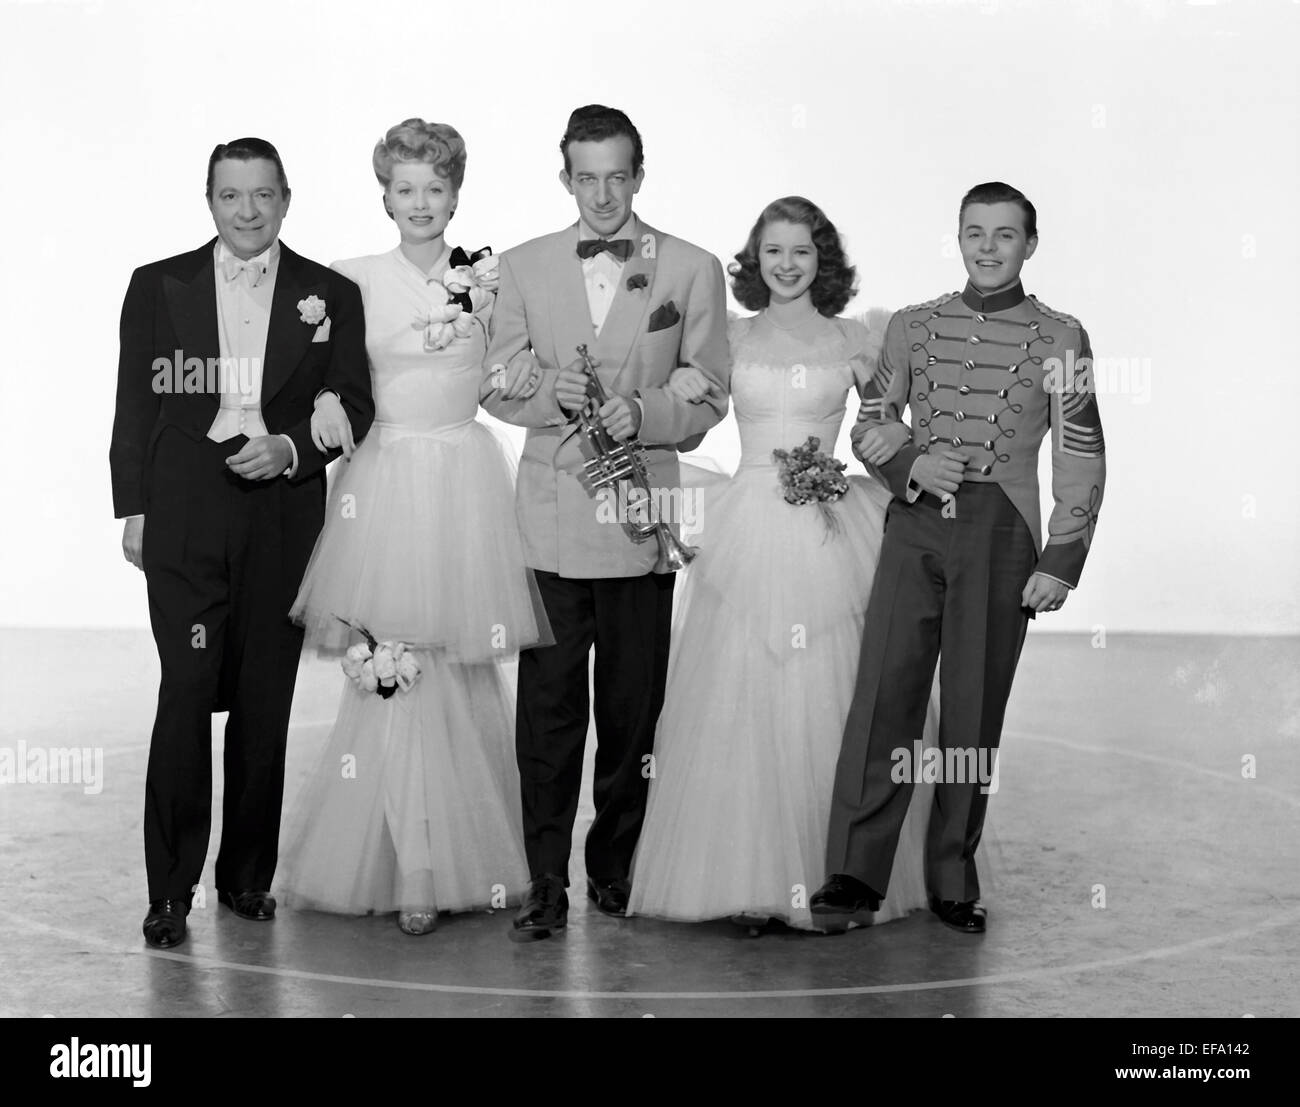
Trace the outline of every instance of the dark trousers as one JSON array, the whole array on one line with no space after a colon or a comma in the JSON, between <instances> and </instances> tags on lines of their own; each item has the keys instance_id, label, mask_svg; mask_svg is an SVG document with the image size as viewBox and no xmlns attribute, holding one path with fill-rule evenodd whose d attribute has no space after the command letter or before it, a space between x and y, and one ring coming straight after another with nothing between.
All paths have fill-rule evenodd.
<instances>
[{"instance_id":1,"label":"dark trousers","mask_svg":"<svg viewBox=\"0 0 1300 1107\"><path fill-rule=\"evenodd\" d=\"M595 818L585 842L587 875L599 880L627 879L644 817L649 778L647 763L664 697L668 662L674 575L652 574L629 578L573 579L538 570L536 577L556 643L520 652L516 736L526 853L532 876L553 873L567 880L572 834L578 803L590 705L588 659L594 644L594 710L597 740L594 780Z\"/></svg>"},{"instance_id":2,"label":"dark trousers","mask_svg":"<svg viewBox=\"0 0 1300 1107\"><path fill-rule=\"evenodd\" d=\"M242 436L224 443L197 442L174 430L163 433L151 465L143 547L152 628L161 662L161 682L147 770L144 833L149 899L187 899L203 871L212 819L211 714L226 709L222 838L214 872L218 890L269 889L276 868L288 723L303 634L287 617L323 518L323 491L316 481L293 488L283 478L253 482L236 477L223 463L247 441Z\"/></svg>"},{"instance_id":3,"label":"dark trousers","mask_svg":"<svg viewBox=\"0 0 1300 1107\"><path fill-rule=\"evenodd\" d=\"M945 518L939 499L926 493L913 505L897 499L890 504L878 568L866 617L856 689L846 724L835 780L827 848L827 872L853 875L884 895L912 789L912 777L895 771L899 749L911 764L913 742L921 737L934 671L942 649L939 744L944 749L996 751L1014 674L1028 623L1020 598L1037 561L1031 532L998 484L967 482L956 495L955 517ZM927 881L931 894L946 900L975 900L980 894L975 858L989 797L977 775L962 781L943 778L936 784L926 846Z\"/></svg>"}]
</instances>

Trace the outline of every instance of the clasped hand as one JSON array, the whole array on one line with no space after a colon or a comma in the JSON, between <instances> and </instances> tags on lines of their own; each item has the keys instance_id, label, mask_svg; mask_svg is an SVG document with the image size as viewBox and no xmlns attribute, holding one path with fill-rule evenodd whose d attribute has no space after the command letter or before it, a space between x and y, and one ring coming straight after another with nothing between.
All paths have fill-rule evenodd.
<instances>
[{"instance_id":1,"label":"clasped hand","mask_svg":"<svg viewBox=\"0 0 1300 1107\"><path fill-rule=\"evenodd\" d=\"M872 465L881 465L892 459L903 445L910 441L910 429L903 423L890 423L870 427L862 431L860 423L851 433L855 452L864 463Z\"/></svg>"},{"instance_id":2,"label":"clasped hand","mask_svg":"<svg viewBox=\"0 0 1300 1107\"><path fill-rule=\"evenodd\" d=\"M921 454L914 463L911 473L911 480L923 489L939 497L945 501L957 492L964 479L966 465L970 460L970 455L961 451L947 448Z\"/></svg>"},{"instance_id":3,"label":"clasped hand","mask_svg":"<svg viewBox=\"0 0 1300 1107\"><path fill-rule=\"evenodd\" d=\"M503 400L530 399L537 392L542 380L542 371L533 353L525 348L512 357L508 365L497 364L493 366L489 380L491 387L499 392Z\"/></svg>"},{"instance_id":4,"label":"clasped hand","mask_svg":"<svg viewBox=\"0 0 1300 1107\"><path fill-rule=\"evenodd\" d=\"M621 395L614 395L594 413L608 434L616 441L622 442L633 437L640 430L641 418L640 406L633 400ZM578 358L557 372L555 387L556 400L564 410L574 413L587 409L593 401L588 390L590 381L582 359ZM599 362L592 361L594 366L598 366Z\"/></svg>"},{"instance_id":5,"label":"clasped hand","mask_svg":"<svg viewBox=\"0 0 1300 1107\"><path fill-rule=\"evenodd\" d=\"M682 366L674 369L665 386L665 390L679 400L694 404L703 403L709 395L720 396L720 389L705 373L693 366Z\"/></svg>"},{"instance_id":6,"label":"clasped hand","mask_svg":"<svg viewBox=\"0 0 1300 1107\"><path fill-rule=\"evenodd\" d=\"M293 452L287 440L279 435L272 434L252 438L235 454L225 459L229 469L246 480L268 480L279 476L285 472L293 461Z\"/></svg>"}]
</instances>

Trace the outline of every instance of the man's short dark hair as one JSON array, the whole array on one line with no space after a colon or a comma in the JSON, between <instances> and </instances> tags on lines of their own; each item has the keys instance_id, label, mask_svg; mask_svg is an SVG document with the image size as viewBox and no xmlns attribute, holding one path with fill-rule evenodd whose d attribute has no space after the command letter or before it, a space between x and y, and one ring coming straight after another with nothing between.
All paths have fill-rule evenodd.
<instances>
[{"instance_id":1,"label":"man's short dark hair","mask_svg":"<svg viewBox=\"0 0 1300 1107\"><path fill-rule=\"evenodd\" d=\"M275 164L283 197L289 199L290 190L281 158L277 150L270 142L256 137L246 137L215 146L209 159L206 184L206 195L210 202L212 198L215 165L221 160L269 160Z\"/></svg>"},{"instance_id":2,"label":"man's short dark hair","mask_svg":"<svg viewBox=\"0 0 1300 1107\"><path fill-rule=\"evenodd\" d=\"M632 166L634 174L640 173L643 162L643 150L641 136L626 114L617 109L597 104L577 108L570 116L566 130L560 144L566 174L572 171L568 150L569 144L576 141L601 141L619 136L625 136L631 141L633 148Z\"/></svg>"},{"instance_id":3,"label":"man's short dark hair","mask_svg":"<svg viewBox=\"0 0 1300 1107\"><path fill-rule=\"evenodd\" d=\"M965 209L972 204L992 204L1005 202L1016 203L1022 210L1026 238L1037 237L1036 210L1034 206L1022 192L1002 182L997 181L980 184L969 190L962 200L959 212L959 227L964 216Z\"/></svg>"}]
</instances>

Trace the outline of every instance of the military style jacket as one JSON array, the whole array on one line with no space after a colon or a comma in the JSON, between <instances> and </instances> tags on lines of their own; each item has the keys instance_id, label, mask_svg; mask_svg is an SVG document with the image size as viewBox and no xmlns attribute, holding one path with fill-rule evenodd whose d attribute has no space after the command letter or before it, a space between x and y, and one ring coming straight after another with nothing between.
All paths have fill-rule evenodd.
<instances>
[{"instance_id":1,"label":"military style jacket","mask_svg":"<svg viewBox=\"0 0 1300 1107\"><path fill-rule=\"evenodd\" d=\"M855 453L862 435L872 426L901 421L904 408L911 408L912 440L876 471L897 496L914 501L921 492L910 476L919 455L948 446L969 454L964 481L998 482L1027 523L1040 553L1036 570L1073 587L1077 584L1096 524L1105 482L1104 440L1097 404L1089 338L1077 319L1044 306L1017 284L986 296L973 286L894 313L889 323L878 370L864 392L863 407L853 433ZM1039 509L1038 458L1040 443L1051 430L1053 508L1044 545Z\"/></svg>"}]
</instances>

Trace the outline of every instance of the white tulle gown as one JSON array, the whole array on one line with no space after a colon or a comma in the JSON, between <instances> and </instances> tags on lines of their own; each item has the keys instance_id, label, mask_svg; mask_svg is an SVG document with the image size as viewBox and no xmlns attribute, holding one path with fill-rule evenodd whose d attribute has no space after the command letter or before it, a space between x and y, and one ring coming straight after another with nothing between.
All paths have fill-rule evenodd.
<instances>
[{"instance_id":1,"label":"white tulle gown","mask_svg":"<svg viewBox=\"0 0 1300 1107\"><path fill-rule=\"evenodd\" d=\"M340 673L342 693L337 720L291 819L281 887L288 905L349 914L396 911L456 911L515 903L527 882L514 747L514 692L502 667L521 648L550 639L515 522L512 465L493 432L475 420L485 347L482 312L471 333L431 352L416 321L439 284L397 251L335 265L362 288L376 410L376 422L349 462L338 462L331 475L326 521L290 616L306 627L308 645L336 654L359 639L338 617L361 624L379 640L396 639L416 647L422 672L414 688L386 699L360 689Z\"/></svg>"},{"instance_id":2,"label":"white tulle gown","mask_svg":"<svg viewBox=\"0 0 1300 1107\"><path fill-rule=\"evenodd\" d=\"M771 451L819 437L825 453L833 449L851 391L875 366L888 313L869 314L868 323L819 317L787 333L761 315L732 324L732 397L742 445L740 465L732 480L703 489L698 557L684 573L674 623L665 705L658 724L647 813L634 864L629 913L685 921L741 916L776 918L795 928L814 929L806 901L824 880L829 811L836 764L854 686L868 600L881 544L888 491L872 477L850 477L850 491L832 507L839 531L831 534L817 506L786 504ZM927 903L922 861L932 786L917 785L903 831L886 899L874 922L896 918ZM932 705L923 739L928 746L937 742L937 716Z\"/></svg>"}]
</instances>

